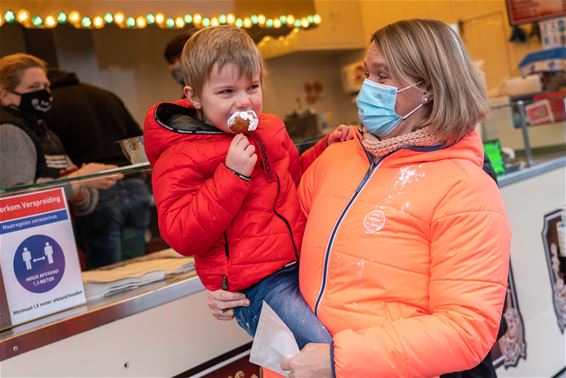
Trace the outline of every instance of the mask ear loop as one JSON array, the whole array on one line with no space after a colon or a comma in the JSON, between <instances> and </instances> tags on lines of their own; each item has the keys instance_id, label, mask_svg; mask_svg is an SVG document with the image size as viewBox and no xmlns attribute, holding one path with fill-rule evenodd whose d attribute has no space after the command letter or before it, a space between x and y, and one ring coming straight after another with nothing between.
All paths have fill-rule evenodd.
<instances>
[{"instance_id":1,"label":"mask ear loop","mask_svg":"<svg viewBox=\"0 0 566 378\"><path fill-rule=\"evenodd\" d=\"M404 116L401 116L401 117L403 120L409 117L415 112L419 109L425 104L422 103L420 104L414 109Z\"/></svg>"},{"instance_id":2,"label":"mask ear loop","mask_svg":"<svg viewBox=\"0 0 566 378\"><path fill-rule=\"evenodd\" d=\"M407 114L403 116L400 118L404 120L409 117L424 105L424 103L420 103L420 104ZM399 93L413 87L415 87L424 81L421 80L420 81L405 87L397 91L397 93Z\"/></svg>"},{"instance_id":3,"label":"mask ear loop","mask_svg":"<svg viewBox=\"0 0 566 378\"><path fill-rule=\"evenodd\" d=\"M398 89L397 92L398 93L402 92L410 88L415 87L423 82L422 80L420 81L419 81L415 83L405 87L401 89Z\"/></svg>"}]
</instances>

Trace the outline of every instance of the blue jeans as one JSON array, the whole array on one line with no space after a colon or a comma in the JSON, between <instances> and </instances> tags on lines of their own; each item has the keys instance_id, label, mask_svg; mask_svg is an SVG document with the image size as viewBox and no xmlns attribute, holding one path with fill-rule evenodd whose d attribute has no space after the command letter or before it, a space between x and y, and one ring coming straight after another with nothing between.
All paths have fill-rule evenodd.
<instances>
[{"instance_id":1,"label":"blue jeans","mask_svg":"<svg viewBox=\"0 0 566 378\"><path fill-rule=\"evenodd\" d=\"M274 311L282 320L292 332L300 349L309 343L332 343L332 337L304 300L299 290L298 281L298 264L293 264L274 273L253 286L243 291L251 303L248 307L239 307L235 309L235 317L239 325L251 335L255 336L263 301L267 302Z\"/></svg>"},{"instance_id":2,"label":"blue jeans","mask_svg":"<svg viewBox=\"0 0 566 378\"><path fill-rule=\"evenodd\" d=\"M76 225L78 233L79 245L85 252L88 270L145 254L145 232L149 223L150 211L150 201L151 195L147 186L141 178L126 178L119 181L111 188L107 190L99 190L99 201L93 213L76 218Z\"/></svg>"}]
</instances>

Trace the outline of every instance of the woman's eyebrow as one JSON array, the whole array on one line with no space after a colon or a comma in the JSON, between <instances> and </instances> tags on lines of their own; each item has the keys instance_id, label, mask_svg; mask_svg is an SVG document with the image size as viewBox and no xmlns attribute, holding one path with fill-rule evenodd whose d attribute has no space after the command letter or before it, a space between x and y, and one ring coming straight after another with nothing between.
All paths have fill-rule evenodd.
<instances>
[{"instance_id":1,"label":"woman's eyebrow","mask_svg":"<svg viewBox=\"0 0 566 378\"><path fill-rule=\"evenodd\" d=\"M389 67L384 63L378 62L380 63L373 63L371 66L372 69L383 69L387 71L389 71Z\"/></svg>"}]
</instances>

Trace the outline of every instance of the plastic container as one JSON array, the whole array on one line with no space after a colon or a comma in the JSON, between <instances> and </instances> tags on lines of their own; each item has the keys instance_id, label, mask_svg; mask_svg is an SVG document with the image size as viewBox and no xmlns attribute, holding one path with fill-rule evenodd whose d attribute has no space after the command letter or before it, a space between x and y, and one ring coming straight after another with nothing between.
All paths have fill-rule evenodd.
<instances>
[{"instance_id":1,"label":"plastic container","mask_svg":"<svg viewBox=\"0 0 566 378\"><path fill-rule=\"evenodd\" d=\"M119 141L122 151L132 164L144 163L148 161L147 157L145 153L144 146L143 136L134 137L125 139Z\"/></svg>"}]
</instances>

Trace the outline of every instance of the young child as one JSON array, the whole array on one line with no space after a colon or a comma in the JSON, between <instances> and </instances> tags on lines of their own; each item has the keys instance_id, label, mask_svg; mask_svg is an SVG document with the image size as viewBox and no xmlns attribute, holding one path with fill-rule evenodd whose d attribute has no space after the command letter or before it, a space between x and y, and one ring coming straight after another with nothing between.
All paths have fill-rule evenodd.
<instances>
[{"instance_id":1,"label":"young child","mask_svg":"<svg viewBox=\"0 0 566 378\"><path fill-rule=\"evenodd\" d=\"M210 290L243 291L250 302L249 306L236 308L235 316L239 324L253 336L256 330L262 303L266 301L293 332L300 348L310 342L331 343L331 337L304 301L298 289L298 259L305 222L300 208L296 187L303 171L330 143L351 138L350 128L341 127L320 141L300 157L281 120L274 115L262 114L262 60L251 37L243 30L228 25L199 30L186 43L181 59L185 83L184 92L188 100L155 105L147 114L144 131L146 153L153 168L152 179L161 235L170 246L183 255L194 256L196 270L205 287Z\"/></svg>"}]
</instances>

